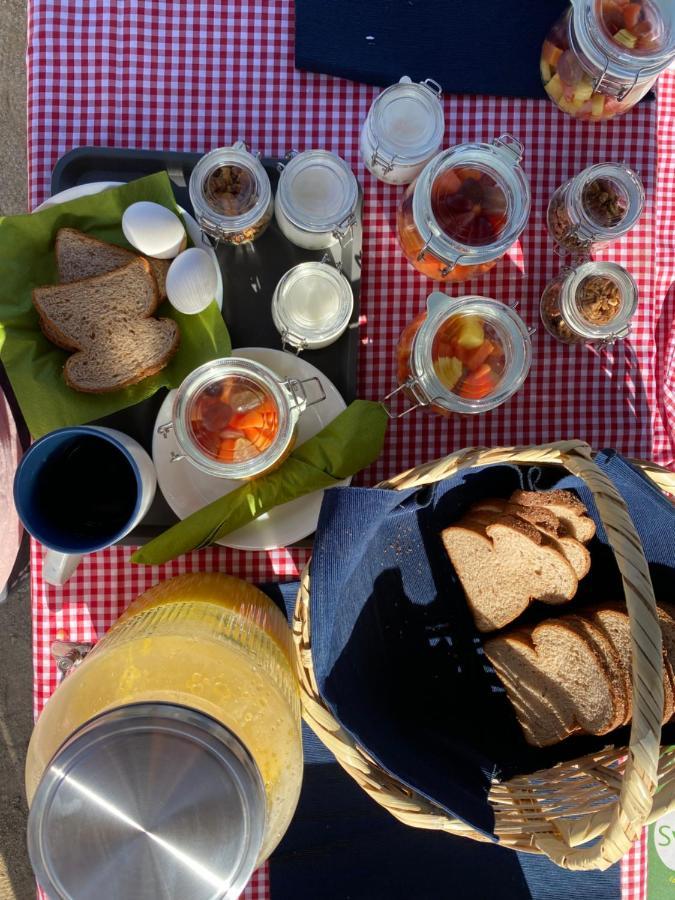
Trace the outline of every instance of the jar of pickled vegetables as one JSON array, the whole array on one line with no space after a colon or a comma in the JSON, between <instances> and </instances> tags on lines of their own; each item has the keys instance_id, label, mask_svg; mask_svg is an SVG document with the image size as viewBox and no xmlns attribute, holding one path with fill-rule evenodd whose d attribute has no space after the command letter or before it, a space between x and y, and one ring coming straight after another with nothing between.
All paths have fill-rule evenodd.
<instances>
[{"instance_id":1,"label":"jar of pickled vegetables","mask_svg":"<svg viewBox=\"0 0 675 900\"><path fill-rule=\"evenodd\" d=\"M377 179L390 184L408 184L419 174L424 167L440 150L445 129L441 86L429 78L418 84L405 75L399 82L387 88L373 101L360 132L360 152L366 167Z\"/></svg>"},{"instance_id":2,"label":"jar of pickled vegetables","mask_svg":"<svg viewBox=\"0 0 675 900\"><path fill-rule=\"evenodd\" d=\"M188 375L176 392L173 404L172 421L159 426L158 431L165 436L173 428L181 453L172 455L173 462L184 458L203 472L223 478L247 480L264 474L279 466L293 450L299 417L307 406L323 401L325 394L318 378L280 380L275 373L262 364L242 358L232 357L206 363ZM312 396L307 395L310 384Z\"/></svg>"},{"instance_id":3,"label":"jar of pickled vegetables","mask_svg":"<svg viewBox=\"0 0 675 900\"><path fill-rule=\"evenodd\" d=\"M258 157L249 152L244 142L239 141L230 147L219 148L208 153L199 160L190 177L189 194L196 218L203 232L219 243L240 244L250 243L262 235L270 223L273 213L273 197L269 177Z\"/></svg>"},{"instance_id":4,"label":"jar of pickled vegetables","mask_svg":"<svg viewBox=\"0 0 675 900\"><path fill-rule=\"evenodd\" d=\"M645 197L643 185L638 175L624 164L606 163L591 166L557 188L550 201L547 213L547 223L550 234L561 249L573 253L588 253L594 245L604 245L628 233L636 223L643 209Z\"/></svg>"},{"instance_id":5,"label":"jar of pickled vegetables","mask_svg":"<svg viewBox=\"0 0 675 900\"><path fill-rule=\"evenodd\" d=\"M630 332L632 318L637 308L638 292L634 279L623 267L615 263L590 261L572 269L564 270L548 283L542 295L540 305L540 315L545 328L557 340L565 344L586 343L596 345L605 345L627 337Z\"/></svg>"},{"instance_id":6,"label":"jar of pickled vegetables","mask_svg":"<svg viewBox=\"0 0 675 900\"><path fill-rule=\"evenodd\" d=\"M530 335L523 321L510 307L491 299L479 296L449 297L445 293L435 292L428 297L426 310L409 323L402 333L397 348L397 378L400 387L385 399L389 399L402 389L414 403L404 414L420 406L445 416L455 413L474 414L488 411L502 404L521 387L530 369L532 353Z\"/></svg>"},{"instance_id":7,"label":"jar of pickled vegetables","mask_svg":"<svg viewBox=\"0 0 675 900\"><path fill-rule=\"evenodd\" d=\"M196 900L239 896L255 867L268 857L286 831L298 801L303 771L300 696L293 665L292 636L284 615L266 595L249 583L220 573L183 575L157 584L136 600L58 687L38 719L27 754L26 789L30 808L28 839L31 860L40 883L52 898L98 897L107 898L178 897Z\"/></svg>"},{"instance_id":8,"label":"jar of pickled vegetables","mask_svg":"<svg viewBox=\"0 0 675 900\"><path fill-rule=\"evenodd\" d=\"M490 270L515 242L525 228L530 213L530 191L528 179L520 165L523 153L523 146L511 136L505 135L488 144L479 143L458 145L437 155L405 191L397 215L398 238L406 258L419 272L437 281L462 282Z\"/></svg>"},{"instance_id":9,"label":"jar of pickled vegetables","mask_svg":"<svg viewBox=\"0 0 675 900\"><path fill-rule=\"evenodd\" d=\"M675 4L670 0L572 0L571 5L553 26L543 44L540 67L545 90L553 102L564 112L579 119L601 121L625 113L642 98L675 57Z\"/></svg>"}]
</instances>

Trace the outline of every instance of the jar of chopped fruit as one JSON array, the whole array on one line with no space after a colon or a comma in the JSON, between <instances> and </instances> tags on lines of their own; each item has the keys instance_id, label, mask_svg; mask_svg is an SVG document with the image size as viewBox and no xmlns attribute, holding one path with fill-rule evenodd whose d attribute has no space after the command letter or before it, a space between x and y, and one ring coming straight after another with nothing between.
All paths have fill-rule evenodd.
<instances>
[{"instance_id":1,"label":"jar of chopped fruit","mask_svg":"<svg viewBox=\"0 0 675 900\"><path fill-rule=\"evenodd\" d=\"M479 143L458 145L437 155L405 191L397 215L398 238L406 258L421 273L437 281L460 282L489 271L514 243L525 228L530 212L530 190L528 180L520 165L523 145L507 134L488 144Z\"/></svg>"},{"instance_id":2,"label":"jar of chopped fruit","mask_svg":"<svg viewBox=\"0 0 675 900\"><path fill-rule=\"evenodd\" d=\"M544 87L550 98L562 111L580 119L599 121L623 114L642 98L675 57L675 5L672 0L572 0L571 6L553 26L543 44L540 66Z\"/></svg>"},{"instance_id":3,"label":"jar of chopped fruit","mask_svg":"<svg viewBox=\"0 0 675 900\"><path fill-rule=\"evenodd\" d=\"M560 248L571 253L586 253L595 245L604 245L628 233L636 223L643 209L645 197L643 185L638 175L624 164L607 163L590 166L556 189L550 201L547 213L547 223L549 231Z\"/></svg>"},{"instance_id":4,"label":"jar of chopped fruit","mask_svg":"<svg viewBox=\"0 0 675 900\"><path fill-rule=\"evenodd\" d=\"M569 344L582 343L605 345L624 338L630 333L631 321L637 307L638 297L637 287L631 275L622 267L616 263L590 261L572 269L564 270L547 284L542 296L540 306L541 319L548 332L559 341Z\"/></svg>"},{"instance_id":5,"label":"jar of chopped fruit","mask_svg":"<svg viewBox=\"0 0 675 900\"><path fill-rule=\"evenodd\" d=\"M273 198L269 176L257 156L249 152L245 144L240 141L229 147L216 149L202 157L192 171L189 184L189 194L196 218L203 232L219 243L242 244L250 243L262 235L270 223L273 213Z\"/></svg>"},{"instance_id":6,"label":"jar of chopped fruit","mask_svg":"<svg viewBox=\"0 0 675 900\"><path fill-rule=\"evenodd\" d=\"M173 428L181 453L172 455L172 460L186 459L204 473L224 478L247 480L269 472L281 464L293 450L298 420L306 407L326 399L318 378L281 381L271 370L259 363L241 358L231 357L206 363L189 374L175 393L172 412L172 421L159 427L159 433L164 435ZM306 390L311 383L313 396L311 400Z\"/></svg>"},{"instance_id":7,"label":"jar of chopped fruit","mask_svg":"<svg viewBox=\"0 0 675 900\"><path fill-rule=\"evenodd\" d=\"M386 400L403 389L414 404L401 414L422 406L446 417L454 413L476 414L490 410L502 404L520 388L528 374L531 362L531 344L529 332L522 320L510 307L491 299L479 296L449 297L445 293L435 292L428 297L427 309L410 322L401 335L397 349L397 379L400 385Z\"/></svg>"}]
</instances>

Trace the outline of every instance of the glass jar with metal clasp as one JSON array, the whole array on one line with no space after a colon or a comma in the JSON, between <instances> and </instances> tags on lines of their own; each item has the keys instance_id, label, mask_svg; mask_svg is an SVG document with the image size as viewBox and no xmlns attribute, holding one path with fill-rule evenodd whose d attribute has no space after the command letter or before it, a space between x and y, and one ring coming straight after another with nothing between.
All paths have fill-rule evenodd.
<instances>
[{"instance_id":1,"label":"glass jar with metal clasp","mask_svg":"<svg viewBox=\"0 0 675 900\"><path fill-rule=\"evenodd\" d=\"M419 408L425 408L443 416L455 414L478 414L493 409L506 401L522 386L530 369L532 354L530 332L522 320L511 307L490 298L473 295L455 298L440 292L434 292L427 298L427 309L410 322L401 335L397 349L397 379L400 385L385 398L385 406L392 417L399 417ZM396 416L389 411L386 402L403 390L413 404Z\"/></svg>"},{"instance_id":2,"label":"glass jar with metal clasp","mask_svg":"<svg viewBox=\"0 0 675 900\"><path fill-rule=\"evenodd\" d=\"M389 184L407 184L414 180L424 167L440 151L445 129L441 86L431 78L415 84L408 76L403 76L397 84L391 85L374 99L360 132L360 152L367 169L378 179Z\"/></svg>"},{"instance_id":3,"label":"glass jar with metal clasp","mask_svg":"<svg viewBox=\"0 0 675 900\"><path fill-rule=\"evenodd\" d=\"M203 232L217 243L246 244L254 241L264 233L272 218L274 204L270 180L258 156L251 153L244 142L238 141L230 147L215 149L201 158L190 176L189 193L195 216Z\"/></svg>"},{"instance_id":4,"label":"glass jar with metal clasp","mask_svg":"<svg viewBox=\"0 0 675 900\"><path fill-rule=\"evenodd\" d=\"M310 150L300 153L290 152L285 163L280 163L280 176L275 197L274 208L277 225L286 238L294 244L305 249L314 250L326 249L337 243L347 243L357 219L357 210L359 199L359 184L351 169L343 159L327 150Z\"/></svg>"},{"instance_id":5,"label":"glass jar with metal clasp","mask_svg":"<svg viewBox=\"0 0 675 900\"><path fill-rule=\"evenodd\" d=\"M295 443L298 420L307 407L325 400L325 394L319 378L280 380L274 372L261 364L244 358L230 357L206 363L189 374L177 390L173 403L172 420L160 426L157 431L165 436L173 429L181 452L172 456L172 461L185 460L207 474L229 479L248 480L262 475L278 467L292 451ZM309 396L308 389L311 384L313 396Z\"/></svg>"}]
</instances>

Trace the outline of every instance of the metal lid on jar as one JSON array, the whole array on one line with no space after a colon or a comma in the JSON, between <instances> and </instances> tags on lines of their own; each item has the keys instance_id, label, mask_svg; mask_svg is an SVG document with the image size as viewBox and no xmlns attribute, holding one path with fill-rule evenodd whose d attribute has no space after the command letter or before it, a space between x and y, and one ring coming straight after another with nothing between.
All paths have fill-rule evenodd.
<instances>
[{"instance_id":1,"label":"metal lid on jar","mask_svg":"<svg viewBox=\"0 0 675 900\"><path fill-rule=\"evenodd\" d=\"M441 145L445 129L445 122L442 104L439 102L441 95L440 85L430 79L420 83L414 83L405 75L398 83L387 88L373 101L368 118L368 126L373 147L373 163L379 160L384 165L411 165L424 161L437 152Z\"/></svg>"},{"instance_id":2,"label":"metal lid on jar","mask_svg":"<svg viewBox=\"0 0 675 900\"><path fill-rule=\"evenodd\" d=\"M280 176L275 202L283 214L298 228L315 233L336 232L336 237L354 223L358 196L358 181L345 161L333 153L323 150L309 150L293 156L284 167Z\"/></svg>"},{"instance_id":3,"label":"metal lid on jar","mask_svg":"<svg viewBox=\"0 0 675 900\"><path fill-rule=\"evenodd\" d=\"M572 330L589 342L608 343L624 338L629 334L631 320L637 308L638 298L637 285L628 271L618 264L609 262L590 261L582 264L570 272L564 280L560 300L560 310L563 319Z\"/></svg>"},{"instance_id":4,"label":"metal lid on jar","mask_svg":"<svg viewBox=\"0 0 675 900\"><path fill-rule=\"evenodd\" d=\"M249 751L231 730L200 712L174 704L146 703L125 706L106 712L84 725L60 748L46 768L35 795L28 820L28 850L39 883L53 900L116 900L121 897L189 897L193 900L219 900L238 897L252 874L262 846L266 813L265 793L261 775Z\"/></svg>"},{"instance_id":5,"label":"metal lid on jar","mask_svg":"<svg viewBox=\"0 0 675 900\"><path fill-rule=\"evenodd\" d=\"M337 340L346 329L352 315L354 300L350 283L337 269L323 262L305 262L291 269L283 275L274 292L272 303L272 319L285 344L298 350L324 347Z\"/></svg>"},{"instance_id":6,"label":"metal lid on jar","mask_svg":"<svg viewBox=\"0 0 675 900\"><path fill-rule=\"evenodd\" d=\"M173 405L173 423L176 439L185 456L201 470L219 477L234 479L251 478L270 468L283 456L292 440L298 413L304 408L306 398L301 393L301 387L292 381L282 382L274 372L262 364L242 358L230 357L205 363L187 376L177 390ZM260 411L261 406L272 421L247 425L239 420L248 413ZM252 429L257 430L261 439L255 433L247 434ZM212 437L216 442L211 446Z\"/></svg>"},{"instance_id":7,"label":"metal lid on jar","mask_svg":"<svg viewBox=\"0 0 675 900\"><path fill-rule=\"evenodd\" d=\"M427 250L446 263L449 273L455 265L479 265L499 258L514 244L526 226L530 214L531 197L528 179L520 165L524 150L521 143L506 133L491 143L474 143L458 145L440 153L429 162L418 178L413 192L413 216L416 227L424 243L421 255ZM501 194L505 207L498 230L493 239L477 244L464 243L446 233L434 212L434 200L440 198L443 178L448 179L448 172L453 169L463 169L488 177Z\"/></svg>"},{"instance_id":8,"label":"metal lid on jar","mask_svg":"<svg viewBox=\"0 0 675 900\"><path fill-rule=\"evenodd\" d=\"M586 238L589 242L613 240L629 232L636 223L642 212L645 199L644 188L638 174L625 165L614 163L602 163L588 167L574 178L574 196L571 200L574 214L580 223L576 233L581 239Z\"/></svg>"},{"instance_id":9,"label":"metal lid on jar","mask_svg":"<svg viewBox=\"0 0 675 900\"><path fill-rule=\"evenodd\" d=\"M218 148L208 153L199 160L190 177L189 194L198 222L205 232L214 236L240 233L257 225L270 204L272 195L269 177L259 159L247 150L245 143L239 141L230 147Z\"/></svg>"},{"instance_id":10,"label":"metal lid on jar","mask_svg":"<svg viewBox=\"0 0 675 900\"><path fill-rule=\"evenodd\" d=\"M532 356L530 335L524 323L511 307L495 300L477 295L470 295L454 298L440 292L433 292L427 299L427 317L414 338L411 353L411 367L413 382L409 385L418 400L419 405L437 405L453 413L474 414L485 412L502 404L514 394L522 385L529 372ZM438 333L449 320L458 316L469 316L478 318L493 332L502 348L504 356L504 368L494 388L487 396L475 399L464 397L452 390L440 379L435 367L433 357L434 341Z\"/></svg>"}]
</instances>

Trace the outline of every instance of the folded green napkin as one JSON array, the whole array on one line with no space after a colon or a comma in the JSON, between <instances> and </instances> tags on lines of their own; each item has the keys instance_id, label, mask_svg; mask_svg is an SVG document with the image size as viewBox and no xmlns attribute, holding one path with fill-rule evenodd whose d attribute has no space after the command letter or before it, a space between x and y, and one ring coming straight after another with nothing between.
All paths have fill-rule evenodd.
<instances>
[{"instance_id":1,"label":"folded green napkin","mask_svg":"<svg viewBox=\"0 0 675 900\"><path fill-rule=\"evenodd\" d=\"M215 302L199 315L185 315L178 312L166 301L156 315L176 319L181 333L180 348L167 367L161 372L133 386L108 394L99 395L79 393L67 387L61 374L68 354L51 344L42 334L32 302L32 288L58 282L54 245L57 230L68 225L101 239L129 248L121 229L122 214L129 205L140 200L151 200L177 212L174 196L167 173L161 172L103 192L69 201L32 214L0 218L0 354L31 435L36 438L58 427L89 422L135 404L151 396L161 387L177 387L188 373L207 360L230 355L231 346L227 329Z\"/></svg>"},{"instance_id":2,"label":"folded green napkin","mask_svg":"<svg viewBox=\"0 0 675 900\"><path fill-rule=\"evenodd\" d=\"M272 508L317 490L333 486L372 463L380 455L389 418L380 403L356 400L319 433L292 452L286 461L276 470L242 486L194 513L136 551L131 562L154 565L163 563L191 550L206 546L245 525Z\"/></svg>"}]
</instances>

